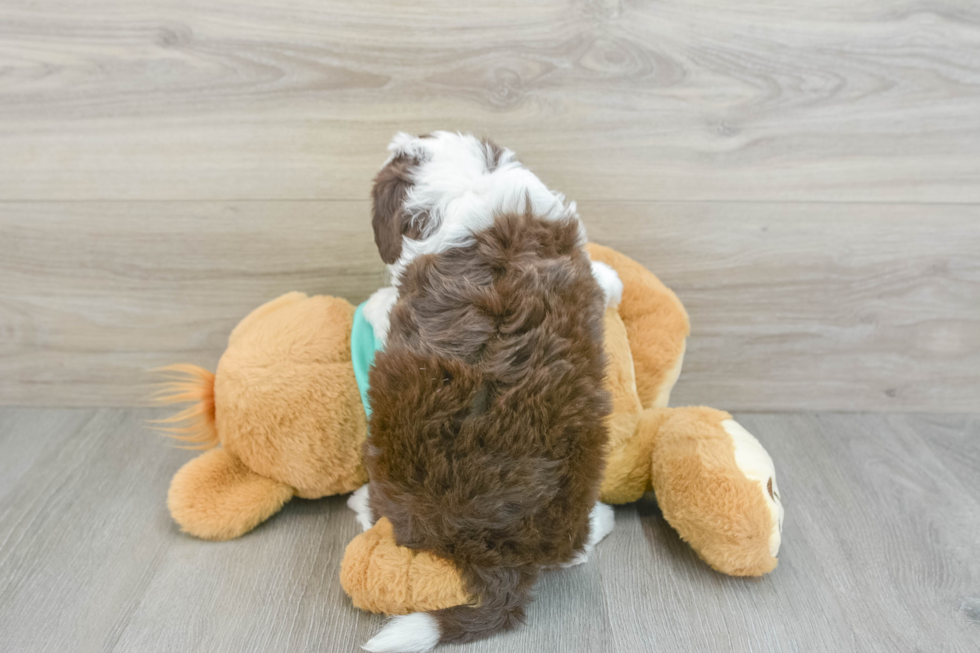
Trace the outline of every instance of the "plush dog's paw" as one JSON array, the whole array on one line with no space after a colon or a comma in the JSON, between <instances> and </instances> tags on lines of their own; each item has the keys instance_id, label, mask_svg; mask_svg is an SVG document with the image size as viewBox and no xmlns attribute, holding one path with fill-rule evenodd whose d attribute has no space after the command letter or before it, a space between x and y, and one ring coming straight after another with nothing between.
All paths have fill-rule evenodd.
<instances>
[{"instance_id":1,"label":"plush dog's paw","mask_svg":"<svg viewBox=\"0 0 980 653\"><path fill-rule=\"evenodd\" d=\"M356 520L361 526L363 531L366 531L372 527L374 523L369 501L369 484L365 484L351 494L347 502L348 507L356 513Z\"/></svg>"}]
</instances>

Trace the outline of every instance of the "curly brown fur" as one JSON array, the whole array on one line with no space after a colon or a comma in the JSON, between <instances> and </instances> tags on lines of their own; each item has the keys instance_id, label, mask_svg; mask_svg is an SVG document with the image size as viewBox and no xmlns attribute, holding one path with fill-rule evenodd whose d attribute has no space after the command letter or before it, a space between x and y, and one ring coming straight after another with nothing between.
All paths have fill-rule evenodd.
<instances>
[{"instance_id":1,"label":"curly brown fur","mask_svg":"<svg viewBox=\"0 0 980 653\"><path fill-rule=\"evenodd\" d=\"M370 400L373 409L366 460L371 480L370 500L374 517L388 516L399 545L430 551L458 564L469 592L478 598L478 604L434 612L443 641L470 641L519 624L540 569L568 562L585 544L603 470L609 402L603 383L602 318L604 297L591 272L589 258L580 246L577 220L546 221L526 214L498 217L490 228L474 235L472 244L416 258L405 270L391 317L388 345L378 355L371 376Z\"/></svg>"}]
</instances>

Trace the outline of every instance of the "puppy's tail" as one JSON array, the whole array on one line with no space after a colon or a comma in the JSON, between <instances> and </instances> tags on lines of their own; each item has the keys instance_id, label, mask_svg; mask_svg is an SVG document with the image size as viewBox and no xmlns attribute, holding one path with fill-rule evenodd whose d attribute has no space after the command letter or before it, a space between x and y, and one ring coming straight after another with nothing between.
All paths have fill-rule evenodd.
<instances>
[{"instance_id":1,"label":"puppy's tail","mask_svg":"<svg viewBox=\"0 0 980 653\"><path fill-rule=\"evenodd\" d=\"M484 638L496 633L512 629L524 621L525 608L531 597L531 590L539 572L536 564L514 568L502 567L472 568L465 575L473 595L480 597L477 605L462 605L426 613L417 613L395 617L373 638L364 645L364 650L374 653L422 653L441 643L464 643Z\"/></svg>"}]
</instances>

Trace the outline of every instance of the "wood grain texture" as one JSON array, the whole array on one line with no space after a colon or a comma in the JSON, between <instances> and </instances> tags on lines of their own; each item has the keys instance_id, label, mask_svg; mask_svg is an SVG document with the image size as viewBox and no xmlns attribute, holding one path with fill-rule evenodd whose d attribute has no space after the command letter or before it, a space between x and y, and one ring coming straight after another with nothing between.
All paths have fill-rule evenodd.
<instances>
[{"instance_id":1,"label":"wood grain texture","mask_svg":"<svg viewBox=\"0 0 980 653\"><path fill-rule=\"evenodd\" d=\"M907 425L930 446L933 452L971 494L976 501L980 502L980 415L929 415L909 416L906 420Z\"/></svg>"},{"instance_id":2,"label":"wood grain texture","mask_svg":"<svg viewBox=\"0 0 980 653\"><path fill-rule=\"evenodd\" d=\"M245 203L85 203L0 205L0 330L7 336L0 340L0 403L36 405L121 405L147 402L154 367L181 360L214 368L234 325L257 305L292 290L339 295L357 303L383 284L383 268L374 245L366 203Z\"/></svg>"},{"instance_id":3,"label":"wood grain texture","mask_svg":"<svg viewBox=\"0 0 980 653\"><path fill-rule=\"evenodd\" d=\"M975 553L980 507L899 416L814 414L806 415L737 415L738 419L763 442L774 458L787 510L779 568L761 579L736 579L719 575L702 564L663 519L652 499L617 510L616 531L597 549L614 640L608 651L882 651L908 650L968 652L980 641L980 619L974 609L980 604L980 570Z\"/></svg>"},{"instance_id":4,"label":"wood grain texture","mask_svg":"<svg viewBox=\"0 0 980 653\"><path fill-rule=\"evenodd\" d=\"M65 439L74 435L93 417L95 411L77 410L53 410L40 412L28 409L4 408L2 412L3 418L0 422L0 451L4 452L0 459L0 497L6 495L9 490L17 485L25 475L30 474L33 467L46 456L58 451L65 445Z\"/></svg>"},{"instance_id":5,"label":"wood grain texture","mask_svg":"<svg viewBox=\"0 0 980 653\"><path fill-rule=\"evenodd\" d=\"M953 207L863 204L599 203L582 206L592 238L638 259L673 288L690 312L692 327L684 368L672 398L673 405L706 404L736 410L818 410L977 411L980 394L980 213L980 206Z\"/></svg>"},{"instance_id":6,"label":"wood grain texture","mask_svg":"<svg viewBox=\"0 0 980 653\"><path fill-rule=\"evenodd\" d=\"M202 4L163 0L124 8L112 0L7 0L0 9L0 199L362 199L394 130L460 129L488 133L517 150L547 183L580 199L980 202L980 10L975 3L959 0L768 2L568 0L486 2L447 0L401 3L387 1L293 0L284 3L219 0Z\"/></svg>"},{"instance_id":7,"label":"wood grain texture","mask_svg":"<svg viewBox=\"0 0 980 653\"><path fill-rule=\"evenodd\" d=\"M825 410L976 411L980 383L980 206L850 204L583 202L579 208L593 240L614 247L642 262L673 287L690 312L693 326L684 370L673 397L674 404L706 404L732 410ZM333 294L360 302L385 281L370 229L367 202L35 202L0 204L0 388L0 405L131 405L146 402L151 367L188 361L214 369L232 327L257 305L289 290Z\"/></svg>"},{"instance_id":8,"label":"wood grain texture","mask_svg":"<svg viewBox=\"0 0 980 653\"><path fill-rule=\"evenodd\" d=\"M787 511L779 568L760 580L723 577L702 564L666 523L651 498L616 510L617 526L585 566L544 574L524 628L470 645L443 648L449 653L617 651L623 653L715 651L750 652L844 651L883 652L919 650L969 653L980 643L980 579L976 535L980 527L980 504L936 450L937 442L950 458L967 457L975 447L975 419L949 415L757 414L736 417L766 445L776 462ZM294 500L277 516L247 536L227 543L206 543L178 533L163 505L170 477L193 453L177 450L143 429L143 421L160 413L146 410L69 410L0 408L0 461L18 460L19 473L0 496L0 628L6 650L28 653L142 651L354 653L383 624L381 618L354 610L338 585L340 558L358 528L342 497L313 501Z\"/></svg>"}]
</instances>

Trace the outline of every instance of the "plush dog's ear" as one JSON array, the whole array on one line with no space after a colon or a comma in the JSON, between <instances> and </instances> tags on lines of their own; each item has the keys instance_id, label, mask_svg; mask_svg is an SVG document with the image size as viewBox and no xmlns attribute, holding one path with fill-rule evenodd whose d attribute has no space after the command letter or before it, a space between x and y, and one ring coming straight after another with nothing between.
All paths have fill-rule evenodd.
<instances>
[{"instance_id":1,"label":"plush dog's ear","mask_svg":"<svg viewBox=\"0 0 980 653\"><path fill-rule=\"evenodd\" d=\"M387 264L394 264L401 254L403 236L418 238L421 234L421 224L418 219L414 220L404 210L404 203L410 188L413 184L412 175L418 164L418 160L408 155L398 154L376 176L372 192L373 214L372 223L375 236L375 241L382 259Z\"/></svg>"}]
</instances>

